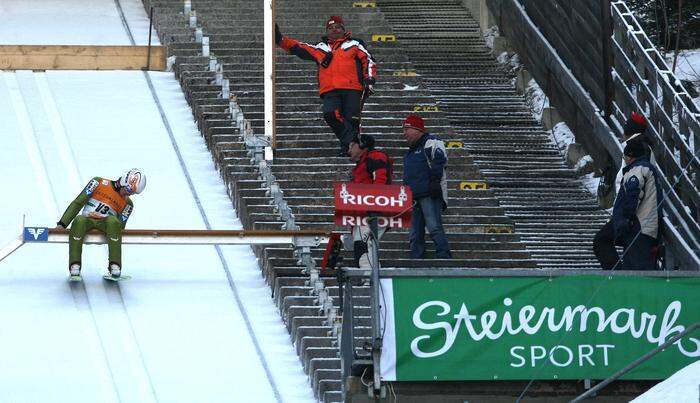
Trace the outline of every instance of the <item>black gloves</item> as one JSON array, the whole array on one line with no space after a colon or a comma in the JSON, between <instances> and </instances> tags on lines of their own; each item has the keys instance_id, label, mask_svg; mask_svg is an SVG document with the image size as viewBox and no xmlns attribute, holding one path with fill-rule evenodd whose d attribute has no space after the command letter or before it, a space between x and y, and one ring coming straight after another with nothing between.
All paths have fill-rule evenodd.
<instances>
[{"instance_id":1,"label":"black gloves","mask_svg":"<svg viewBox=\"0 0 700 403\"><path fill-rule=\"evenodd\" d=\"M320 64L323 68L327 68L331 62L333 57L332 53L331 52L327 52Z\"/></svg>"},{"instance_id":2,"label":"black gloves","mask_svg":"<svg viewBox=\"0 0 700 403\"><path fill-rule=\"evenodd\" d=\"M431 197L434 198L439 198L441 199L443 195L442 192L441 181L436 179L434 179L429 182L429 192Z\"/></svg>"},{"instance_id":3,"label":"black gloves","mask_svg":"<svg viewBox=\"0 0 700 403\"><path fill-rule=\"evenodd\" d=\"M376 82L375 78L373 77L367 77L363 79L363 84L364 88L365 96L368 96L374 94L373 86Z\"/></svg>"},{"instance_id":4,"label":"black gloves","mask_svg":"<svg viewBox=\"0 0 700 403\"><path fill-rule=\"evenodd\" d=\"M278 46L281 43L282 39L282 35L279 28L278 24L275 23L275 41Z\"/></svg>"}]
</instances>

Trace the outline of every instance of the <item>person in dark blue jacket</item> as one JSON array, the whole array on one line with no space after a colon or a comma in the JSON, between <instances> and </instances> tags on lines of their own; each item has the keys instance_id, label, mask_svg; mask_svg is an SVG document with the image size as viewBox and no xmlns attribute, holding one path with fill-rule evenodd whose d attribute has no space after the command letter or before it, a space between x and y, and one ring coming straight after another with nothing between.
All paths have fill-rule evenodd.
<instances>
[{"instance_id":1,"label":"person in dark blue jacket","mask_svg":"<svg viewBox=\"0 0 700 403\"><path fill-rule=\"evenodd\" d=\"M636 139L628 142L624 150L624 157L626 165L623 169L623 177L620 190L614 202L612 220L616 245L623 246L625 250L620 268L624 270L653 270L655 266L655 260L652 250L657 244L661 214L660 208L661 194L660 187L657 180L655 168L651 165L647 156L644 143Z\"/></svg>"},{"instance_id":2,"label":"person in dark blue jacket","mask_svg":"<svg viewBox=\"0 0 700 403\"><path fill-rule=\"evenodd\" d=\"M442 223L442 212L447 208L447 183L445 169L447 162L447 155L444 143L435 136L426 132L425 125L423 119L411 113L406 119L403 125L404 136L409 144L409 149L404 158L404 176L403 183L409 186L412 192L414 200L410 236L411 257L417 259L425 259L425 231L426 227L435 245L436 257L442 259L448 259L452 256Z\"/></svg>"}]
</instances>

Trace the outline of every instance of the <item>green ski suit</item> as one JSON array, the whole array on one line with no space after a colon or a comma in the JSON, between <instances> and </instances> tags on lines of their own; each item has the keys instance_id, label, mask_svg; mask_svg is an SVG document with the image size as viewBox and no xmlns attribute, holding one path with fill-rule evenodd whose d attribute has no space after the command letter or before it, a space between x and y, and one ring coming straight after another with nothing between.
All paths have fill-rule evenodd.
<instances>
[{"instance_id":1,"label":"green ski suit","mask_svg":"<svg viewBox=\"0 0 700 403\"><path fill-rule=\"evenodd\" d=\"M82 249L84 237L90 230L97 229L106 235L109 253L109 262L118 264L121 268L121 233L133 209L133 204L128 196L122 196L119 192L118 182L98 177L94 177L83 190L70 204L62 216L58 224L64 227L71 223L69 239L69 266L74 263L81 264ZM82 215L78 214L82 208Z\"/></svg>"}]
</instances>

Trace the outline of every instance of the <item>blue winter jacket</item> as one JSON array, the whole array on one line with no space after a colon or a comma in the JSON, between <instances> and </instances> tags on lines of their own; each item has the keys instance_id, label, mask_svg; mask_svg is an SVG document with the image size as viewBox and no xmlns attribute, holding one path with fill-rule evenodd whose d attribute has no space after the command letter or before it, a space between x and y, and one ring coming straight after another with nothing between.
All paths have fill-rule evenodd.
<instances>
[{"instance_id":1,"label":"blue winter jacket","mask_svg":"<svg viewBox=\"0 0 700 403\"><path fill-rule=\"evenodd\" d=\"M640 232L653 238L657 239L661 215L660 201L662 196L655 169L646 157L639 157L631 164L623 168L623 176L619 192L615 200L612 219L616 243L620 245L624 245Z\"/></svg>"},{"instance_id":2,"label":"blue winter jacket","mask_svg":"<svg viewBox=\"0 0 700 403\"><path fill-rule=\"evenodd\" d=\"M444 171L447 161L447 157L444 143L434 135L426 133L414 144L408 150L404 158L403 165L404 169L403 176L403 183L409 186L415 199L430 196L430 182L436 182L440 184L442 189L442 198L445 207L447 202L447 196L446 177Z\"/></svg>"}]
</instances>

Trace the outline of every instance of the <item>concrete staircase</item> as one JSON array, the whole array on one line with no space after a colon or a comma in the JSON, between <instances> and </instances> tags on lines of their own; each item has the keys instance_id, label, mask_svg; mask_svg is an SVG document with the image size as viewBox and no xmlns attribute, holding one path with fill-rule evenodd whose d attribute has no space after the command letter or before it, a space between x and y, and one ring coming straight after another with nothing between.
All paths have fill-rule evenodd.
<instances>
[{"instance_id":1,"label":"concrete staircase","mask_svg":"<svg viewBox=\"0 0 700 403\"><path fill-rule=\"evenodd\" d=\"M461 141L488 182L506 213L514 221L517 232L541 268L600 269L592 250L592 240L595 233L607 219L607 214L600 210L594 197L586 190L574 171L568 168L550 137L532 116L520 95L516 93L509 79L485 46L476 22L459 0L379 0L377 4L397 36L398 42L423 79L431 95L435 97L455 132L453 138Z\"/></svg>"},{"instance_id":2,"label":"concrete staircase","mask_svg":"<svg viewBox=\"0 0 700 403\"><path fill-rule=\"evenodd\" d=\"M316 44L329 14L341 14L355 36L366 40L378 64L379 77L375 95L367 102L363 115L363 132L376 136L378 145L394 159L396 182L402 178L402 156L406 149L401 133L401 122L410 111L421 110L430 128L446 141L463 138L453 133L449 115L434 108L436 100L420 78L405 74L417 68L409 59L401 42L371 42L372 34L393 34L381 11L375 8L352 8L352 2L276 0L277 21L286 35ZM336 229L332 223L332 183L346 180L352 164L345 158L337 157L338 143L322 119L316 81L316 65L279 52L277 60L277 148L272 168L301 229ZM228 187L231 198L246 229L280 229L283 223L271 204L264 183L246 150L242 134L231 120L227 100L220 97L221 87L213 84L214 73L209 70L209 58L203 56L180 0L146 0L145 5L156 7L155 22L161 40L176 59L174 67L201 131ZM382 238L380 254L382 266L404 268L444 267L513 269L538 267L522 240L518 228L499 203L499 189L469 190L461 182L489 180L478 165L482 161L467 147L449 149L450 206L444 219L454 256L451 260L428 259L409 260L407 231L391 231ZM316 394L320 401L340 401L342 396L337 340L291 247L255 247L260 264ZM199 25L210 40L211 52L224 65L224 73L246 117L258 134L263 132L263 61L262 2L235 0L192 1ZM370 335L369 288L359 284L354 290L356 350L358 355L367 354L362 348ZM326 273L324 281L330 294L336 297L338 289L335 273ZM319 264L323 249L319 247L312 251ZM352 256L348 252L344 263L352 265Z\"/></svg>"}]
</instances>

